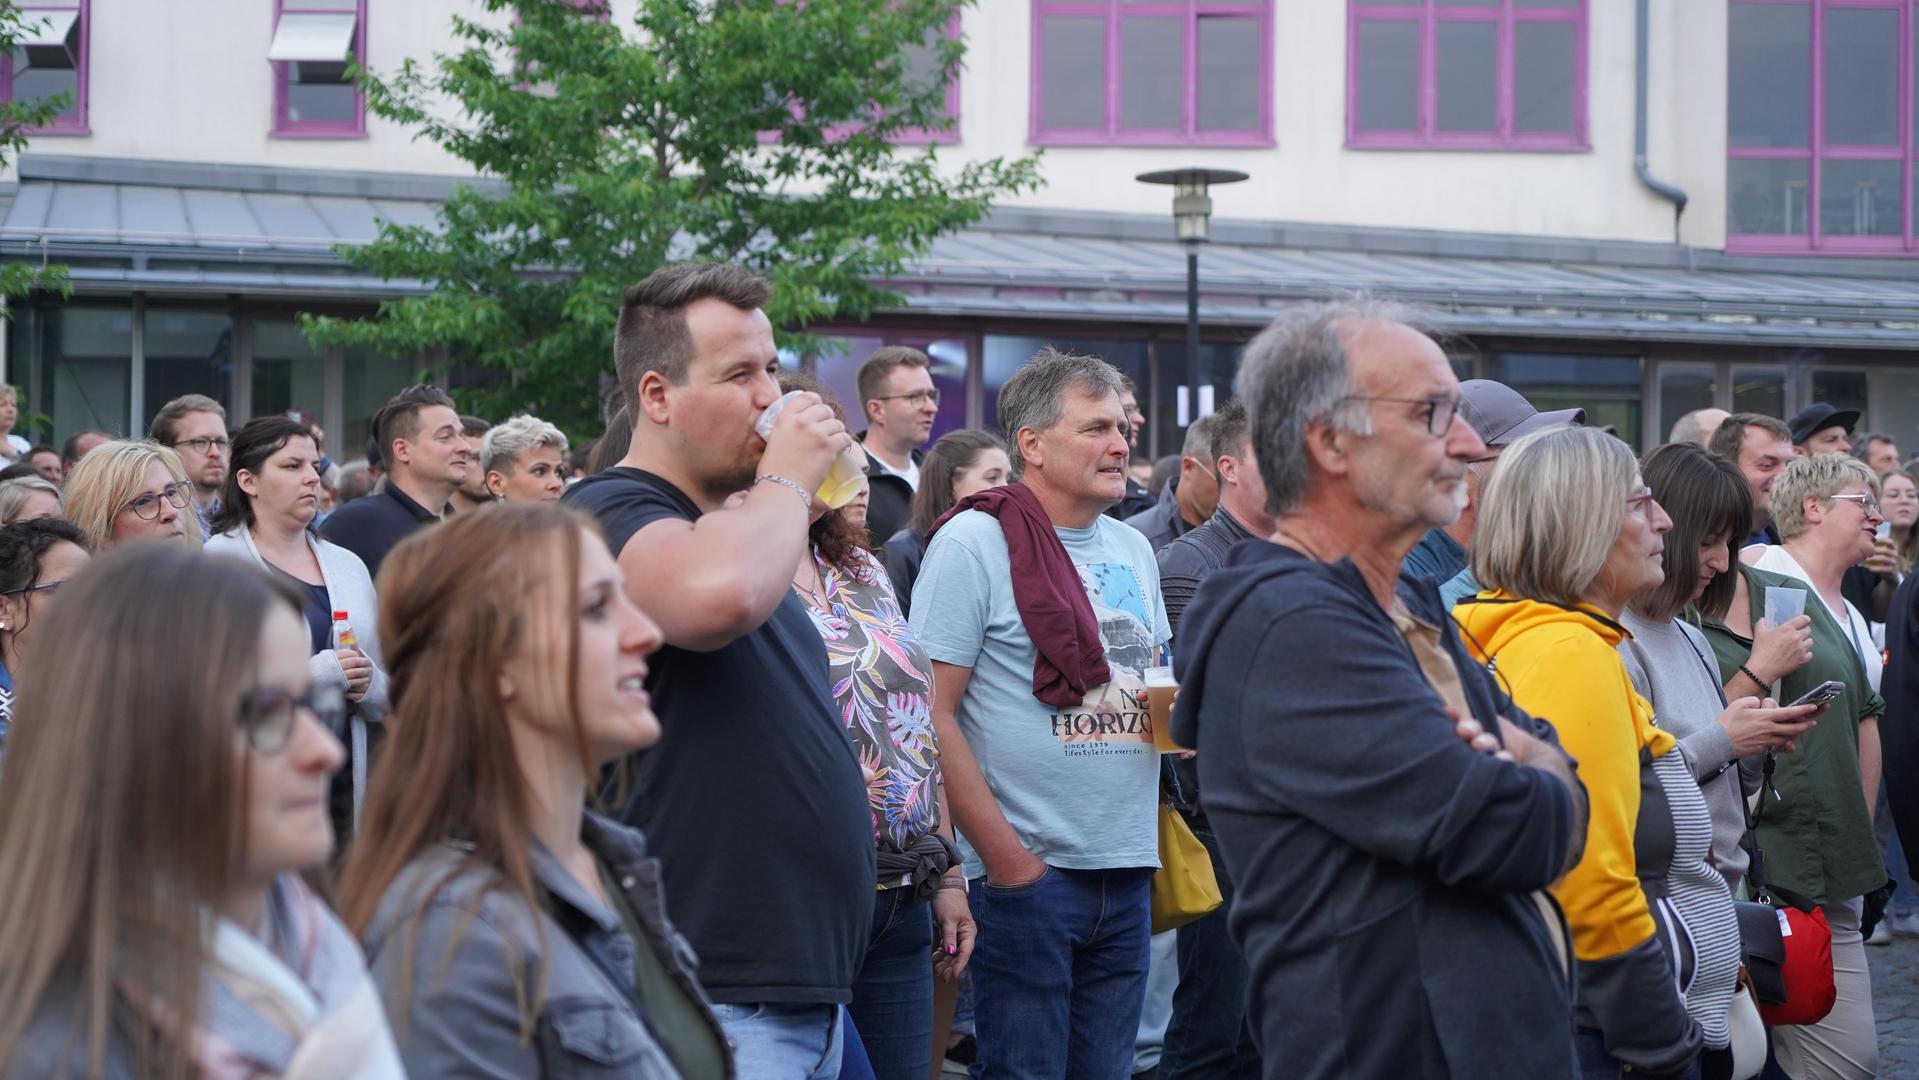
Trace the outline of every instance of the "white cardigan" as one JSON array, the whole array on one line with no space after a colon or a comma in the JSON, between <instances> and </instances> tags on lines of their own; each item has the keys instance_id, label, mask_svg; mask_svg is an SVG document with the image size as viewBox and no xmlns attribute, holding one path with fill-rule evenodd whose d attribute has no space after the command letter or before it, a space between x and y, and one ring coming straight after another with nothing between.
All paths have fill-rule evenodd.
<instances>
[{"instance_id":1,"label":"white cardigan","mask_svg":"<svg viewBox=\"0 0 1919 1080\"><path fill-rule=\"evenodd\" d=\"M366 786L368 759L365 723L383 723L388 709L388 683L384 669L377 624L377 599L371 577L361 559L348 549L329 542L308 531L304 535L319 564L333 611L347 611L347 622L358 641L358 646L373 663L372 680L366 693L356 705L351 732L354 803L354 818L356 826ZM272 569L260 553L247 528L239 527L206 539L203 550L219 555L249 559L263 568ZM314 678L345 685L345 675L336 653L330 648L311 655L308 666Z\"/></svg>"}]
</instances>

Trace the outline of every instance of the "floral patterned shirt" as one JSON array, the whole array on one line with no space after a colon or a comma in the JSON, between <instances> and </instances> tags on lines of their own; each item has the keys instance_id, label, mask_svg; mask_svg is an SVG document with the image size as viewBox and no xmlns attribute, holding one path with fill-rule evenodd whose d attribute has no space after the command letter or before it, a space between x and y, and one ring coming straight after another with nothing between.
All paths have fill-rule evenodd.
<instances>
[{"instance_id":1,"label":"floral patterned shirt","mask_svg":"<svg viewBox=\"0 0 1919 1080\"><path fill-rule=\"evenodd\" d=\"M924 648L909 626L883 567L868 551L854 550L852 571L830 566L813 554L824 587L823 602L799 590L827 648L832 695L860 760L866 781L877 846L902 850L939 825L936 792L938 756L930 714L932 666Z\"/></svg>"}]
</instances>

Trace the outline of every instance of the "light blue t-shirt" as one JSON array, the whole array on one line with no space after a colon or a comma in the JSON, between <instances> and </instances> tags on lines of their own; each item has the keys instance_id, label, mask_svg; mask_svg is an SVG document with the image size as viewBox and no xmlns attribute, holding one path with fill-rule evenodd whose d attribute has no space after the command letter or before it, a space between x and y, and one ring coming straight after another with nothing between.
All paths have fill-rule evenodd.
<instances>
[{"instance_id":1,"label":"light blue t-shirt","mask_svg":"<svg viewBox=\"0 0 1919 1080\"><path fill-rule=\"evenodd\" d=\"M1032 691L1036 651L1025 630L1014 596L1008 551L998 519L970 510L949 521L931 541L913 590L911 626L933 660L973 669L956 719L1007 821L1028 850L1049 865L1069 869L1158 867L1156 806L1159 766L1144 689L1144 672L1171 636L1160 594L1157 563L1147 538L1131 527L1104 515L1086 529L1055 528L1093 605L1113 680L1089 693L1082 709L1062 710L1036 700ZM969 878L985 873L978 856L962 836L960 844Z\"/></svg>"}]
</instances>

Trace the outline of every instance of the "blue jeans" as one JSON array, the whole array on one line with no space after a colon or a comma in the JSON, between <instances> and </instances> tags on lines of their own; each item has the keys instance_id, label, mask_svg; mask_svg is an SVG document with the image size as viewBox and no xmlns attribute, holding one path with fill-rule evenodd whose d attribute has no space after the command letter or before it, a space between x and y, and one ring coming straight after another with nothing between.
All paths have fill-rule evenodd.
<instances>
[{"instance_id":1,"label":"blue jeans","mask_svg":"<svg viewBox=\"0 0 1919 1080\"><path fill-rule=\"evenodd\" d=\"M1208 852L1224 902L1219 909L1178 929L1179 982L1173 998L1173 1018L1166 1033L1159 1064L1159 1080L1258 1080L1262 1073L1261 1061L1245 1016L1248 968L1228 930L1227 917L1235 893L1209 822L1188 816L1189 826Z\"/></svg>"},{"instance_id":2,"label":"blue jeans","mask_svg":"<svg viewBox=\"0 0 1919 1080\"><path fill-rule=\"evenodd\" d=\"M1637 1070L1628 1072L1623 1064L1607 1052L1603 1035L1596 1031L1576 1028L1574 1042L1580 1080L1636 1080L1643 1077L1647 1080L1699 1080L1701 1074L1697 1058L1686 1070L1665 1074L1658 1074Z\"/></svg>"},{"instance_id":3,"label":"blue jeans","mask_svg":"<svg viewBox=\"0 0 1919 1080\"><path fill-rule=\"evenodd\" d=\"M911 886L878 892L869 946L855 980L848 1012L877 1080L926 1080L931 1066L933 1017L932 920L930 904L915 900Z\"/></svg>"},{"instance_id":4,"label":"blue jeans","mask_svg":"<svg viewBox=\"0 0 1919 1080\"><path fill-rule=\"evenodd\" d=\"M842 1054L842 1005L768 1003L754 1004L716 1004L712 1007L726 1037L732 1042L736 1076L758 1080L838 1080Z\"/></svg>"},{"instance_id":5,"label":"blue jeans","mask_svg":"<svg viewBox=\"0 0 1919 1080\"><path fill-rule=\"evenodd\" d=\"M1050 867L1036 882L1014 888L999 888L976 879L971 895L978 939L970 969L973 974L979 1059L977 1074L983 1080L1124 1080L1130 1073L1149 963L1151 869L1133 868L1083 871Z\"/></svg>"}]
</instances>

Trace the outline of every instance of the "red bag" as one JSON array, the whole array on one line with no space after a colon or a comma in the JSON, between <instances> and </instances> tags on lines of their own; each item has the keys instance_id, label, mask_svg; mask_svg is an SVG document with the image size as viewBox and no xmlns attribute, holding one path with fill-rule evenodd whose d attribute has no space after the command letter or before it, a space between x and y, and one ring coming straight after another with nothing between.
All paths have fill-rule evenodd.
<instances>
[{"instance_id":1,"label":"red bag","mask_svg":"<svg viewBox=\"0 0 1919 1080\"><path fill-rule=\"evenodd\" d=\"M1809 912L1789 906L1776 907L1785 954L1782 970L1787 1000L1782 1004L1760 1004L1759 1012L1767 1027L1815 1024L1826 1017L1836 1003L1836 989L1834 980L1831 931L1823 911L1813 906Z\"/></svg>"},{"instance_id":2,"label":"red bag","mask_svg":"<svg viewBox=\"0 0 1919 1080\"><path fill-rule=\"evenodd\" d=\"M1809 1025L1824 1020L1836 1003L1831 930L1823 911L1808 898L1771 884L1755 825L1760 815L1748 806L1746 816L1750 857L1747 878L1753 901L1736 903L1745 962L1753 977L1761 1018L1767 1027ZM1762 811L1768 799L1780 799L1772 781L1777 763L1773 752L1767 750L1762 768L1763 780L1758 800ZM1763 913L1770 906L1772 918Z\"/></svg>"}]
</instances>

